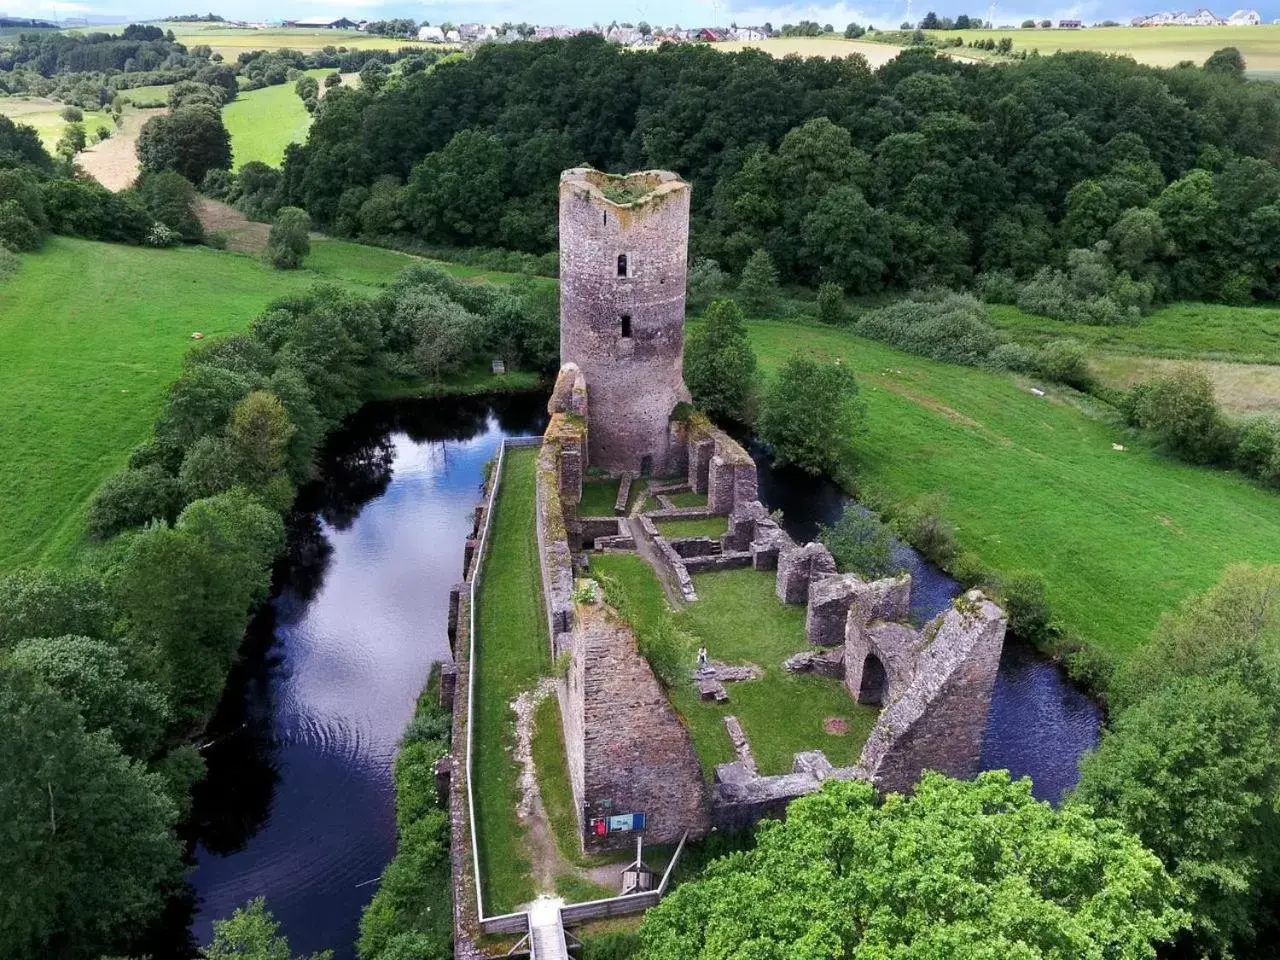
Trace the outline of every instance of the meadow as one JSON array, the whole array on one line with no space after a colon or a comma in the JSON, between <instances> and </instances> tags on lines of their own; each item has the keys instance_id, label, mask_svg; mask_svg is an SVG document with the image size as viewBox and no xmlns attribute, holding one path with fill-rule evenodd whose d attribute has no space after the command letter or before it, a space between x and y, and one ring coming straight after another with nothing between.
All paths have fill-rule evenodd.
<instances>
[{"instance_id":1,"label":"meadow","mask_svg":"<svg viewBox=\"0 0 1280 960\"><path fill-rule=\"evenodd\" d=\"M40 97L0 97L0 115L8 116L17 123L34 127L46 149L52 153L68 123L60 114L66 104ZM116 129L109 112L97 111L84 111L83 125L90 141L94 140L98 127L104 126L115 135Z\"/></svg>"},{"instance_id":2,"label":"meadow","mask_svg":"<svg viewBox=\"0 0 1280 960\"><path fill-rule=\"evenodd\" d=\"M253 257L198 246L159 250L52 237L40 253L23 255L19 273L0 287L0 451L0 572L28 563L59 563L75 555L83 542L83 521L87 503L102 480L125 463L130 449L145 437L197 331L209 338L242 330L275 298L301 292L322 279L371 295L413 260L401 253L333 240L317 240L303 270L273 271ZM475 277L476 271L444 265L457 275Z\"/></svg>"},{"instance_id":3,"label":"meadow","mask_svg":"<svg viewBox=\"0 0 1280 960\"><path fill-rule=\"evenodd\" d=\"M1193 592L1209 588L1229 564L1242 561L1273 563L1280 559L1280 498L1236 474L1178 463L1148 450L1141 439L1074 391L1051 389L1045 398L1030 394L1030 383L1018 378L916 358L834 328L775 321L752 321L748 332L764 373L771 376L793 352L840 358L857 375L866 409L866 430L854 439L849 467L860 493L902 502L938 493L944 498L943 516L954 525L958 543L993 573L1032 570L1044 575L1055 614L1067 630L1122 658L1146 640L1160 615Z\"/></svg>"},{"instance_id":4,"label":"meadow","mask_svg":"<svg viewBox=\"0 0 1280 960\"><path fill-rule=\"evenodd\" d=\"M1264 412L1280 412L1280 310L1270 306L1237 307L1218 304L1176 303L1155 310L1136 325L1098 326L1075 324L1028 314L1012 306L991 306L991 320L1016 341L1036 346L1055 339L1073 338L1086 345L1095 374L1107 386L1125 390L1138 381L1189 363L1213 379L1220 403L1229 414L1239 415Z\"/></svg>"}]
</instances>

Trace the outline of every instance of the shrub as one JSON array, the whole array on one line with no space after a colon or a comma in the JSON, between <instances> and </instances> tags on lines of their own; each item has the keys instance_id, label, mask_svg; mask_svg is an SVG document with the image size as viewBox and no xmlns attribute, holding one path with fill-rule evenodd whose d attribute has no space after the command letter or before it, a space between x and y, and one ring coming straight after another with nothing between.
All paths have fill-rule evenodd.
<instances>
[{"instance_id":1,"label":"shrub","mask_svg":"<svg viewBox=\"0 0 1280 960\"><path fill-rule=\"evenodd\" d=\"M84 117L82 109L73 105L67 105L60 112L61 118L68 123L73 123L83 121Z\"/></svg>"},{"instance_id":2,"label":"shrub","mask_svg":"<svg viewBox=\"0 0 1280 960\"><path fill-rule=\"evenodd\" d=\"M112 130L108 127L104 125L99 125L95 131L95 142L102 142L108 139L112 136Z\"/></svg>"},{"instance_id":3,"label":"shrub","mask_svg":"<svg viewBox=\"0 0 1280 960\"><path fill-rule=\"evenodd\" d=\"M219 107L201 103L178 107L169 114L152 117L142 128L136 148L141 168L145 171L175 170L192 183L201 183L209 170L218 168L229 169L231 164L230 136L222 120Z\"/></svg>"},{"instance_id":4,"label":"shrub","mask_svg":"<svg viewBox=\"0 0 1280 960\"><path fill-rule=\"evenodd\" d=\"M1280 487L1280 422L1271 417L1255 417L1245 422L1240 429L1235 451L1237 464L1246 472L1255 476L1268 486Z\"/></svg>"},{"instance_id":5,"label":"shrub","mask_svg":"<svg viewBox=\"0 0 1280 960\"><path fill-rule=\"evenodd\" d=\"M278 211L273 222L264 253L264 261L277 269L296 269L310 252L310 219L304 210L294 207L283 207Z\"/></svg>"},{"instance_id":6,"label":"shrub","mask_svg":"<svg viewBox=\"0 0 1280 960\"><path fill-rule=\"evenodd\" d=\"M175 246L181 242L181 237L177 232L158 220L148 233L145 239L147 245L160 248Z\"/></svg>"},{"instance_id":7,"label":"shrub","mask_svg":"<svg viewBox=\"0 0 1280 960\"><path fill-rule=\"evenodd\" d=\"M335 87L341 84L342 81L339 73L333 73L325 75L323 82L324 87L329 88Z\"/></svg>"},{"instance_id":8,"label":"shrub","mask_svg":"<svg viewBox=\"0 0 1280 960\"><path fill-rule=\"evenodd\" d=\"M762 439L771 446L779 465L792 464L811 474L836 473L849 455L852 438L862 428L865 412L857 397L857 385L853 374L837 360L833 362L820 361L804 355L794 355L786 363L765 394L759 419L759 432Z\"/></svg>"},{"instance_id":9,"label":"shrub","mask_svg":"<svg viewBox=\"0 0 1280 960\"><path fill-rule=\"evenodd\" d=\"M730 279L715 260L705 259L696 260L689 270L686 279L686 298L690 307L697 307L710 302L723 294L728 288Z\"/></svg>"},{"instance_id":10,"label":"shrub","mask_svg":"<svg viewBox=\"0 0 1280 960\"><path fill-rule=\"evenodd\" d=\"M25 214L17 200L0 200L0 246L14 252L28 252L38 250L44 240L40 231Z\"/></svg>"},{"instance_id":11,"label":"shrub","mask_svg":"<svg viewBox=\"0 0 1280 960\"><path fill-rule=\"evenodd\" d=\"M231 191L234 183L234 176L230 171L218 168L208 171L205 176L200 188L201 193L214 199L222 200L227 198Z\"/></svg>"},{"instance_id":12,"label":"shrub","mask_svg":"<svg viewBox=\"0 0 1280 960\"><path fill-rule=\"evenodd\" d=\"M138 469L127 469L108 478L98 491L89 508L87 527L90 536L96 539L105 539L127 528L142 525L154 519L171 519L178 509L181 493L178 482L157 466L149 466Z\"/></svg>"},{"instance_id":13,"label":"shrub","mask_svg":"<svg viewBox=\"0 0 1280 960\"><path fill-rule=\"evenodd\" d=\"M1047 589L1043 577L1036 573L1017 571L1002 579L1000 593L1009 621L1010 627L1016 636L1038 645L1048 638L1050 630L1050 609L1047 597Z\"/></svg>"},{"instance_id":14,"label":"shrub","mask_svg":"<svg viewBox=\"0 0 1280 960\"><path fill-rule=\"evenodd\" d=\"M1078 342L1070 339L1053 341L1045 345L1035 358L1035 369L1042 376L1049 380L1067 385L1080 390L1086 390L1095 382L1083 346Z\"/></svg>"},{"instance_id":15,"label":"shrub","mask_svg":"<svg viewBox=\"0 0 1280 960\"><path fill-rule=\"evenodd\" d=\"M4 283L16 275L22 263L15 253L2 244L0 244L0 283Z\"/></svg>"},{"instance_id":16,"label":"shrub","mask_svg":"<svg viewBox=\"0 0 1280 960\"><path fill-rule=\"evenodd\" d=\"M197 212L198 195L193 185L172 169L163 171L143 173L138 179L136 190L152 217L172 230L184 241L197 242L203 237L203 228Z\"/></svg>"},{"instance_id":17,"label":"shrub","mask_svg":"<svg viewBox=\"0 0 1280 960\"><path fill-rule=\"evenodd\" d=\"M957 549L952 526L943 519L943 498L936 494L922 497L908 504L897 512L893 519L893 527L904 540L937 566L949 568L956 555Z\"/></svg>"},{"instance_id":18,"label":"shrub","mask_svg":"<svg viewBox=\"0 0 1280 960\"><path fill-rule=\"evenodd\" d=\"M39 184L21 170L8 170L0 169L0 202L12 200L17 202L22 211L23 216L32 223L41 234L47 231L49 225L44 206L44 201Z\"/></svg>"},{"instance_id":19,"label":"shrub","mask_svg":"<svg viewBox=\"0 0 1280 960\"><path fill-rule=\"evenodd\" d=\"M892 556L893 539L891 530L866 508L856 504L847 504L836 524L820 526L819 540L830 550L840 571L856 573L865 580L874 580L895 574L899 569Z\"/></svg>"},{"instance_id":20,"label":"shrub","mask_svg":"<svg viewBox=\"0 0 1280 960\"><path fill-rule=\"evenodd\" d=\"M1154 287L1146 281L1136 281L1126 273L1116 271L1107 258L1109 244L1103 242L1090 249L1069 250L1067 271L1044 266L1019 291L1016 302L1019 308L1027 312L1075 323L1098 325L1137 324L1143 311L1149 307L1154 297Z\"/></svg>"},{"instance_id":21,"label":"shrub","mask_svg":"<svg viewBox=\"0 0 1280 960\"><path fill-rule=\"evenodd\" d=\"M984 302L998 304L1016 304L1019 289L1017 279L1012 273L999 270L995 270L980 275L977 279L977 287L980 295Z\"/></svg>"},{"instance_id":22,"label":"shrub","mask_svg":"<svg viewBox=\"0 0 1280 960\"><path fill-rule=\"evenodd\" d=\"M993 367L1014 372L1027 373L1034 371L1038 368L1039 355L1033 349L1014 343L1003 343L994 348L988 358L989 364Z\"/></svg>"},{"instance_id":23,"label":"shrub","mask_svg":"<svg viewBox=\"0 0 1280 960\"><path fill-rule=\"evenodd\" d=\"M84 150L87 144L87 139L83 124L77 123L70 123L65 127L63 135L55 145L55 153L67 159L72 158L78 153Z\"/></svg>"},{"instance_id":24,"label":"shrub","mask_svg":"<svg viewBox=\"0 0 1280 960\"><path fill-rule=\"evenodd\" d=\"M864 313L854 321L855 332L916 354L949 362L971 365L981 365L1000 343L1000 337L990 325L987 307L971 295L936 289L912 293L909 297L883 308Z\"/></svg>"},{"instance_id":25,"label":"shrub","mask_svg":"<svg viewBox=\"0 0 1280 960\"><path fill-rule=\"evenodd\" d=\"M818 319L822 322L827 324L836 325L844 323L846 319L844 296L843 291L838 284L827 282L820 285L817 298Z\"/></svg>"},{"instance_id":26,"label":"shrub","mask_svg":"<svg viewBox=\"0 0 1280 960\"><path fill-rule=\"evenodd\" d=\"M1217 406L1212 383L1206 375L1190 367L1184 367L1169 375L1140 383L1134 389L1130 406L1133 417L1139 425L1153 432L1163 446L1176 456L1195 464L1206 464L1221 460L1230 448L1230 432Z\"/></svg>"},{"instance_id":27,"label":"shrub","mask_svg":"<svg viewBox=\"0 0 1280 960\"><path fill-rule=\"evenodd\" d=\"M638 932L624 930L582 937L582 960L629 960L640 955L641 947L641 940Z\"/></svg>"},{"instance_id":28,"label":"shrub","mask_svg":"<svg viewBox=\"0 0 1280 960\"><path fill-rule=\"evenodd\" d=\"M384 871L378 891L362 915L357 950L360 957L370 960L381 955L397 937L412 932L430 945L424 957L444 957L449 955L452 937L451 885L449 881L449 821L446 811L432 811L401 831L396 857Z\"/></svg>"},{"instance_id":29,"label":"shrub","mask_svg":"<svg viewBox=\"0 0 1280 960\"><path fill-rule=\"evenodd\" d=\"M108 635L112 615L101 581L94 576L55 570L22 570L0 578L0 649L29 638L66 636L70 635L102 638Z\"/></svg>"},{"instance_id":30,"label":"shrub","mask_svg":"<svg viewBox=\"0 0 1280 960\"><path fill-rule=\"evenodd\" d=\"M1235 306L1246 306L1253 301L1252 280L1247 274L1237 273L1229 276L1223 280L1219 290L1219 298L1223 303Z\"/></svg>"}]
</instances>

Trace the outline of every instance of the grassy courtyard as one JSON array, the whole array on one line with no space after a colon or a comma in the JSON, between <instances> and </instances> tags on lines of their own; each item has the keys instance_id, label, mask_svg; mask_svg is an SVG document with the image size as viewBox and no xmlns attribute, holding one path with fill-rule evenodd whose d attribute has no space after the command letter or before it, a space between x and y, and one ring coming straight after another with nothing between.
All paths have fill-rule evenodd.
<instances>
[{"instance_id":1,"label":"grassy courtyard","mask_svg":"<svg viewBox=\"0 0 1280 960\"><path fill-rule=\"evenodd\" d=\"M958 541L992 571L1038 570L1046 579L1054 612L1066 628L1121 658L1146 640L1160 615L1191 593L1207 589L1232 562L1275 563L1280 553L1280 497L1235 474L1182 464L1148 451L1142 440L1070 392L1053 390L1048 397L1038 398L1013 377L921 359L832 327L757 320L749 324L750 339L768 376L794 351L839 358L856 373L867 410L866 431L854 441L853 471L860 486L899 501L941 492L946 498L945 516L955 525Z\"/></svg>"},{"instance_id":2,"label":"grassy courtyard","mask_svg":"<svg viewBox=\"0 0 1280 960\"><path fill-rule=\"evenodd\" d=\"M655 520L655 526L662 535L669 538L696 537L705 537L718 538L728 531L728 519L722 516Z\"/></svg>"},{"instance_id":3,"label":"grassy courtyard","mask_svg":"<svg viewBox=\"0 0 1280 960\"><path fill-rule=\"evenodd\" d=\"M673 703L687 724L706 777L712 777L716 765L736 759L724 724L724 716L737 716L749 740L761 773L768 775L790 772L795 752L821 748L834 765L852 765L858 758L878 711L855 704L841 683L831 678L788 674L781 665L788 656L809 648L804 633L805 607L780 603L774 592L775 575L748 569L695 575L694 582L700 599L674 613L677 625L707 649L711 658L729 663L754 663L765 671L761 680L727 684L728 704L703 703L691 683L669 691ZM649 630L669 609L656 575L644 560L628 553L592 556L592 570L616 579L627 598L627 609L637 630ZM830 720L842 720L848 731L841 734L828 733L823 723Z\"/></svg>"}]
</instances>

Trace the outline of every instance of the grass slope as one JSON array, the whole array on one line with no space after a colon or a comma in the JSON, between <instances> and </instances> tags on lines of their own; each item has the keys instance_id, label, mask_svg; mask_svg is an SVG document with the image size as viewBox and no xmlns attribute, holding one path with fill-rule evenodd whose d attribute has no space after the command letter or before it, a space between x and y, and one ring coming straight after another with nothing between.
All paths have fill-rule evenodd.
<instances>
[{"instance_id":1,"label":"grass slope","mask_svg":"<svg viewBox=\"0 0 1280 960\"><path fill-rule=\"evenodd\" d=\"M313 53L327 46L361 49L395 50L412 46L433 49L438 47L416 41L374 36L358 31L277 27L265 29L231 27L227 24L183 23L154 21L154 25L173 32L177 40L188 46L204 44L232 60L242 51L292 49ZM97 32L120 33L126 24L97 26L69 31L75 33Z\"/></svg>"},{"instance_id":2,"label":"grass slope","mask_svg":"<svg viewBox=\"0 0 1280 960\"><path fill-rule=\"evenodd\" d=\"M1055 613L1069 629L1121 657L1145 641L1159 616L1190 593L1207 589L1233 561L1276 562L1280 557L1280 498L1233 474L1179 464L1134 446L1134 436L1089 413L1083 401L1065 392L1037 399L1010 377L920 359L836 329L757 320L748 329L765 374L772 374L793 351L839 357L858 375L867 409L867 431L854 442L859 483L899 499L939 492L947 497L946 514L955 523L961 544L994 571L1031 570L1044 574ZM1122 453L1111 449L1116 441L1131 447Z\"/></svg>"},{"instance_id":3,"label":"grass slope","mask_svg":"<svg viewBox=\"0 0 1280 960\"><path fill-rule=\"evenodd\" d=\"M0 115L7 116L16 123L34 128L46 149L52 153L57 142L62 136L69 123L60 115L66 104L40 97L1 97L0 102ZM116 128L109 112L97 111L83 111L84 117L82 122L89 141L95 140L98 127L106 127L114 135Z\"/></svg>"},{"instance_id":4,"label":"grass slope","mask_svg":"<svg viewBox=\"0 0 1280 960\"><path fill-rule=\"evenodd\" d=\"M250 161L260 161L276 168L282 163L285 149L289 143L305 141L312 119L294 89L294 84L288 83L239 93L235 100L223 107L223 120L231 137L233 157L233 169L237 170Z\"/></svg>"},{"instance_id":5,"label":"grass slope","mask_svg":"<svg viewBox=\"0 0 1280 960\"><path fill-rule=\"evenodd\" d=\"M530 860L521 841L527 831L516 816L519 768L511 756L514 743L514 715L509 704L518 694L533 687L550 666L536 542L534 482L537 448L514 448L506 451L503 475L496 497L489 546L478 590L473 655L476 666L472 739L476 833L479 846L485 913L491 915L503 913L532 898L534 891L529 878Z\"/></svg>"},{"instance_id":6,"label":"grass slope","mask_svg":"<svg viewBox=\"0 0 1280 960\"><path fill-rule=\"evenodd\" d=\"M208 338L245 329L272 299L307 290L320 279L372 294L412 260L392 251L329 240L316 241L304 271L272 271L251 257L199 247L159 250L53 237L40 253L24 255L18 275L0 287L0 538L0 572L30 562L59 562L80 543L85 505L101 481L125 462L129 450L145 436L197 330Z\"/></svg>"}]
</instances>

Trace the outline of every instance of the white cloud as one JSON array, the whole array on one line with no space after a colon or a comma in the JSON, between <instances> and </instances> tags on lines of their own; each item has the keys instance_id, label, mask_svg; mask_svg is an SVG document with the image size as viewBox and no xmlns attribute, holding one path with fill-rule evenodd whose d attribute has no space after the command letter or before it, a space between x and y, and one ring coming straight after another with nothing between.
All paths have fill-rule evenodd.
<instances>
[{"instance_id":1,"label":"white cloud","mask_svg":"<svg viewBox=\"0 0 1280 960\"><path fill-rule=\"evenodd\" d=\"M76 2L60 2L60 0L26 0L16 15L36 17L65 16L88 16L122 15L126 12L119 8L106 7Z\"/></svg>"}]
</instances>

